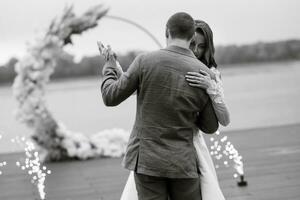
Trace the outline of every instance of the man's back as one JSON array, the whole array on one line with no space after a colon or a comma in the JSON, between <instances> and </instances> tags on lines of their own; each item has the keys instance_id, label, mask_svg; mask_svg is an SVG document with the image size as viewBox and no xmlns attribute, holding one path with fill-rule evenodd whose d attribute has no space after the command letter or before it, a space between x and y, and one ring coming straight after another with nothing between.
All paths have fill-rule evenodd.
<instances>
[{"instance_id":1,"label":"man's back","mask_svg":"<svg viewBox=\"0 0 300 200\"><path fill-rule=\"evenodd\" d=\"M205 123L209 122L207 126L216 131L218 124L208 97L204 90L190 87L185 80L185 74L189 71L207 70L205 66L198 61L190 50L175 46L171 46L166 49L161 50L140 56L135 62L138 79L136 120L131 135L123 163L126 169L134 170L138 173L155 176L174 178L193 178L198 177L199 171L196 152L193 145L193 135L198 132L197 121L198 113L203 113Z\"/></svg>"},{"instance_id":2,"label":"man's back","mask_svg":"<svg viewBox=\"0 0 300 200\"><path fill-rule=\"evenodd\" d=\"M141 76L142 76L138 93L138 104L140 105L141 123L146 126L153 126L169 127L173 126L180 127L187 127L191 128L196 126L195 124L197 113L203 109L208 100L208 96L204 90L189 86L185 78L188 71L192 71L207 70L207 68L195 58L190 50L175 46L171 46L171 47L144 55L140 64L141 66Z\"/></svg>"}]
</instances>

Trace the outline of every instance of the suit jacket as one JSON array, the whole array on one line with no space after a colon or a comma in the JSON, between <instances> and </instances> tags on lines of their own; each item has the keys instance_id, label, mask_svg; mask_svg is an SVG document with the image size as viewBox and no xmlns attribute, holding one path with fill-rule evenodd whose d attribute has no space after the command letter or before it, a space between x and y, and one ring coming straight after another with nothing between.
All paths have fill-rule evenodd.
<instances>
[{"instance_id":1,"label":"suit jacket","mask_svg":"<svg viewBox=\"0 0 300 200\"><path fill-rule=\"evenodd\" d=\"M137 56L126 72L124 73L116 68L112 62L107 62L104 67L103 72L104 78L101 87L102 95L104 103L108 106L116 106L127 98L136 91L137 102L136 117L123 161L123 166L130 170L134 170L138 173L154 176L173 178L199 178L199 170L197 154L193 144L193 134L196 134L200 129L207 133L214 133L218 128L218 122L213 109L211 101L205 91L201 89L189 86L185 78L186 72L191 71L197 72L200 70L208 71L209 69L195 57L191 50L175 46L169 46L167 48Z\"/></svg>"}]
</instances>

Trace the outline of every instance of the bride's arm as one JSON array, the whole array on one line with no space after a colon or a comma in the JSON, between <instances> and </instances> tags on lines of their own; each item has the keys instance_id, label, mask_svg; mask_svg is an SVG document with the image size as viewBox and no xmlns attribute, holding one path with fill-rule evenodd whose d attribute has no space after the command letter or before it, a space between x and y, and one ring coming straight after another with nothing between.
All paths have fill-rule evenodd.
<instances>
[{"instance_id":1,"label":"bride's arm","mask_svg":"<svg viewBox=\"0 0 300 200\"><path fill-rule=\"evenodd\" d=\"M121 66L117 59L117 56L115 52L113 51L112 50L110 45L109 44L106 48L102 43L103 42L98 41L97 44L99 49L100 55L104 56L105 62L105 63L103 67L102 72L104 75L106 70L112 74L113 74L119 78L123 73L122 67ZM110 78L109 76L108 78Z\"/></svg>"},{"instance_id":2,"label":"bride's arm","mask_svg":"<svg viewBox=\"0 0 300 200\"><path fill-rule=\"evenodd\" d=\"M212 101L212 104L216 115L220 124L224 126L227 126L230 122L230 117L229 112L224 100L222 81L221 82L219 71L215 69L211 69L215 75L213 80L210 75L202 70L201 73L195 72L190 72L186 75L186 79L189 83L189 85L203 89L205 89L207 92Z\"/></svg>"}]
</instances>

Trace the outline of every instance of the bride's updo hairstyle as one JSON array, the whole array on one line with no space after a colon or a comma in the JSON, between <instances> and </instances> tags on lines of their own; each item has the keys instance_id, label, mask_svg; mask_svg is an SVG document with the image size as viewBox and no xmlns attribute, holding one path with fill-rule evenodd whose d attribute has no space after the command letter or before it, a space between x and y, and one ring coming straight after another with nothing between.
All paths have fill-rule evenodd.
<instances>
[{"instance_id":1,"label":"bride's updo hairstyle","mask_svg":"<svg viewBox=\"0 0 300 200\"><path fill-rule=\"evenodd\" d=\"M180 12L176 13L170 17L166 25L166 35L167 39L169 37L168 32L168 30L172 39L178 38L180 39L191 40L194 35L195 31L195 27L194 20L190 15L184 12Z\"/></svg>"},{"instance_id":2,"label":"bride's updo hairstyle","mask_svg":"<svg viewBox=\"0 0 300 200\"><path fill-rule=\"evenodd\" d=\"M205 40L205 47L203 55L201 58L197 58L202 62L206 65L206 66L210 68L213 67L217 68L217 64L214 58L215 48L214 49L213 37L213 33L211 29L207 23L201 20L195 20L195 29L196 33L203 35ZM191 45L198 45L193 41L192 40ZM191 49L193 49L192 47Z\"/></svg>"}]
</instances>

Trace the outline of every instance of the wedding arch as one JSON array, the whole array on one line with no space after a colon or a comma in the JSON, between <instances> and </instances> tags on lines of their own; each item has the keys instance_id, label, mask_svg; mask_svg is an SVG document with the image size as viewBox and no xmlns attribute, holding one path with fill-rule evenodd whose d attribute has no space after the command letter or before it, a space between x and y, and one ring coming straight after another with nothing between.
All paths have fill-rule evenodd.
<instances>
[{"instance_id":1,"label":"wedding arch","mask_svg":"<svg viewBox=\"0 0 300 200\"><path fill-rule=\"evenodd\" d=\"M154 40L157 45L161 47L160 43L156 39L151 33L141 26L129 20L119 17L107 15L108 9L100 5L91 8L78 18L74 13L72 6L66 8L60 17L52 21L45 35L34 43L28 47L27 55L16 64L15 69L17 75L13 84L13 93L17 103L16 117L20 121L24 123L33 130L32 138L41 150L42 160L47 161L73 159L85 159L95 157L118 157L123 156L129 136L127 131L120 129L116 129L104 130L91 136L69 130L63 123L56 120L47 106L45 95L45 88L50 79L51 74L54 72L56 64L56 57L64 53L63 47L68 44L72 43L71 36L75 34L80 34L89 29L96 27L98 21L104 17L108 17L126 22L136 26L149 35Z\"/></svg>"}]
</instances>

